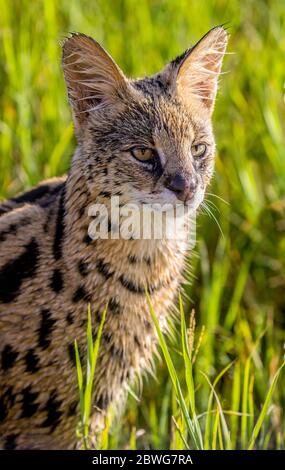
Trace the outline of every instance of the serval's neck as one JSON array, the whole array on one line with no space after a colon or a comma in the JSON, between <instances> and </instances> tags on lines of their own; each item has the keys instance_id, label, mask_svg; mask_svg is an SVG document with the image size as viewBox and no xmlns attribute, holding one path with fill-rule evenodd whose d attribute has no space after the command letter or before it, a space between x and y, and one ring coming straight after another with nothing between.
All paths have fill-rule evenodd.
<instances>
[{"instance_id":1,"label":"serval's neck","mask_svg":"<svg viewBox=\"0 0 285 470\"><path fill-rule=\"evenodd\" d=\"M88 234L88 228L92 219L88 215L88 208L96 202L110 204L110 200L102 200L98 192L91 196L84 172L84 167L79 157L75 156L71 170L67 179L64 197L65 218L64 257L67 271L73 273L75 268L94 272L89 281L91 290L98 288L98 276L108 280L112 278L124 288L131 293L143 294L146 287L152 294L164 287L168 289L172 286L177 286L181 279L187 247L185 240L145 240L105 239L92 240Z\"/></svg>"}]
</instances>

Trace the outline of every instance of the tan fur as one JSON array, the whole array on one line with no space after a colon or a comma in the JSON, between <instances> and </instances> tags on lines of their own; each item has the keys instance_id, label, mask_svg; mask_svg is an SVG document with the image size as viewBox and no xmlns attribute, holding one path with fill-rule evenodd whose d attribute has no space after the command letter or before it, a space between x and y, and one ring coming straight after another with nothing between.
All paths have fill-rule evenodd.
<instances>
[{"instance_id":1,"label":"tan fur","mask_svg":"<svg viewBox=\"0 0 285 470\"><path fill-rule=\"evenodd\" d=\"M129 385L145 370L151 368L157 341L143 286L148 287L155 312L163 325L167 319L181 280L187 253L187 240L90 240L87 236L89 222L88 207L95 202L109 203L109 196L119 194L122 202L174 202L177 196L165 187L167 177L178 173L189 179L195 173L204 192L213 172L214 142L210 120L211 112L203 100L186 98L177 86L175 70L191 58L191 53L172 62L165 71L149 79L127 80L113 61L97 43L83 35L74 35L63 46L63 66L74 117L78 145L68 177L42 183L38 193L5 202L0 207L0 278L0 348L2 360L0 394L0 446L7 448L59 449L72 448L76 445L75 430L79 420L78 394L75 367L72 361L73 342L76 338L84 357L87 307L90 301L95 335L105 306L109 304L95 377L93 422L97 423L108 404L122 401ZM136 145L157 148L164 165L159 175L147 170L130 155L129 148ZM191 159L191 144L200 141L207 142L208 154L201 164ZM206 37L208 48L220 38L226 45L226 36L222 28L218 28ZM192 72L190 63L186 75Z\"/></svg>"}]
</instances>

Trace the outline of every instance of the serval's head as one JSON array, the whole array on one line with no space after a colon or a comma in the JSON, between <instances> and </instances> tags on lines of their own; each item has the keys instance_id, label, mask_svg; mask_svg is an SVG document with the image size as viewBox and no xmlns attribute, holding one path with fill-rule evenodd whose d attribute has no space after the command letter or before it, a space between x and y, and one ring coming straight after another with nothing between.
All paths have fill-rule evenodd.
<instances>
[{"instance_id":1,"label":"serval's head","mask_svg":"<svg viewBox=\"0 0 285 470\"><path fill-rule=\"evenodd\" d=\"M101 192L104 196L120 195L124 203L175 203L179 200L186 202L193 208L197 208L203 199L206 187L211 177L213 170L215 146L211 123L211 119L217 90L218 79L227 43L227 34L222 27L216 27L208 32L194 47L188 49L180 56L171 62L160 72L153 76L140 79L128 79L104 49L93 39L81 34L75 34L65 41L63 47L63 68L74 119L75 129L80 150L78 154L85 173L90 192L95 196Z\"/></svg>"}]
</instances>

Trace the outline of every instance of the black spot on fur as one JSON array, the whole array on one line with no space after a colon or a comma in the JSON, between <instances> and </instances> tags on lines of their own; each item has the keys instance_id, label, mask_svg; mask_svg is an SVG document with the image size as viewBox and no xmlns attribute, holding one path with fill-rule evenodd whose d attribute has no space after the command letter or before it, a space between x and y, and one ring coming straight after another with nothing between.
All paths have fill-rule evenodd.
<instances>
[{"instance_id":1,"label":"black spot on fur","mask_svg":"<svg viewBox=\"0 0 285 470\"><path fill-rule=\"evenodd\" d=\"M66 317L66 320L69 325L73 324L74 322L74 316L72 311L69 311Z\"/></svg>"},{"instance_id":2,"label":"black spot on fur","mask_svg":"<svg viewBox=\"0 0 285 470\"><path fill-rule=\"evenodd\" d=\"M95 318L97 323L100 323L102 319L102 315L100 311L98 310L96 311L95 312Z\"/></svg>"},{"instance_id":3,"label":"black spot on fur","mask_svg":"<svg viewBox=\"0 0 285 470\"><path fill-rule=\"evenodd\" d=\"M73 402L69 404L68 409L67 416L75 416L76 414L78 403L78 401L76 400L74 401Z\"/></svg>"},{"instance_id":4,"label":"black spot on fur","mask_svg":"<svg viewBox=\"0 0 285 470\"><path fill-rule=\"evenodd\" d=\"M52 332L54 324L56 323L56 320L51 317L51 311L47 309L43 309L41 312L41 323L38 331L39 335L38 345L44 350L47 349L50 344L51 341L50 336Z\"/></svg>"},{"instance_id":5,"label":"black spot on fur","mask_svg":"<svg viewBox=\"0 0 285 470\"><path fill-rule=\"evenodd\" d=\"M168 282L162 282L157 285L158 286L151 285L147 285L146 288L142 285L133 283L133 281L132 281L123 275L119 276L119 280L123 287L124 287L131 292L135 294L139 294L141 295L145 294L145 288L150 295L154 293L155 291L159 291L162 287L166 287L170 284L171 280Z\"/></svg>"},{"instance_id":6,"label":"black spot on fur","mask_svg":"<svg viewBox=\"0 0 285 470\"><path fill-rule=\"evenodd\" d=\"M42 198L35 202L41 207L46 208L50 207L55 206L57 198L60 193L65 187L65 183L63 182L59 184L57 184L52 188L50 189L49 193Z\"/></svg>"},{"instance_id":7,"label":"black spot on fur","mask_svg":"<svg viewBox=\"0 0 285 470\"><path fill-rule=\"evenodd\" d=\"M128 260L130 264L134 264L138 263L139 260L138 259L135 255L128 255Z\"/></svg>"},{"instance_id":8,"label":"black spot on fur","mask_svg":"<svg viewBox=\"0 0 285 470\"><path fill-rule=\"evenodd\" d=\"M24 193L19 196L13 198L10 200L18 204L33 203L44 196L50 192L50 186L48 185L43 184Z\"/></svg>"},{"instance_id":9,"label":"black spot on fur","mask_svg":"<svg viewBox=\"0 0 285 470\"><path fill-rule=\"evenodd\" d=\"M85 209L85 207L80 207L80 209L78 211L78 218L81 219L85 212L86 207Z\"/></svg>"},{"instance_id":10,"label":"black spot on fur","mask_svg":"<svg viewBox=\"0 0 285 470\"><path fill-rule=\"evenodd\" d=\"M76 366L76 361L75 350L74 343L70 343L67 348L68 355L71 362L73 366Z\"/></svg>"},{"instance_id":11,"label":"black spot on fur","mask_svg":"<svg viewBox=\"0 0 285 470\"><path fill-rule=\"evenodd\" d=\"M55 260L59 260L62 256L62 244L64 232L64 203L65 191L65 187L63 187L62 190L60 197L58 210L56 222L56 227L54 240L53 245L53 250L54 258Z\"/></svg>"},{"instance_id":12,"label":"black spot on fur","mask_svg":"<svg viewBox=\"0 0 285 470\"><path fill-rule=\"evenodd\" d=\"M147 330L148 331L150 331L152 329L152 325L149 321L145 321L144 323L145 327Z\"/></svg>"},{"instance_id":13,"label":"black spot on fur","mask_svg":"<svg viewBox=\"0 0 285 470\"><path fill-rule=\"evenodd\" d=\"M111 342L112 338L112 334L107 332L103 332L102 336L104 341L108 344Z\"/></svg>"},{"instance_id":14,"label":"black spot on fur","mask_svg":"<svg viewBox=\"0 0 285 470\"><path fill-rule=\"evenodd\" d=\"M61 272L60 269L55 269L53 272L53 273L50 284L51 289L56 293L59 293L63 288L64 283L63 282L63 277Z\"/></svg>"},{"instance_id":15,"label":"black spot on fur","mask_svg":"<svg viewBox=\"0 0 285 470\"><path fill-rule=\"evenodd\" d=\"M14 395L12 386L9 386L4 395L8 403L10 408L11 407L14 405L15 401L15 395Z\"/></svg>"},{"instance_id":16,"label":"black spot on fur","mask_svg":"<svg viewBox=\"0 0 285 470\"><path fill-rule=\"evenodd\" d=\"M152 261L151 258L146 256L145 258L144 256L144 259L145 263L149 266L151 266Z\"/></svg>"},{"instance_id":17,"label":"black spot on fur","mask_svg":"<svg viewBox=\"0 0 285 470\"><path fill-rule=\"evenodd\" d=\"M12 223L8 228L0 232L0 242L4 242L5 241L7 236L11 235L15 235L17 233L18 225L14 223Z\"/></svg>"},{"instance_id":18,"label":"black spot on fur","mask_svg":"<svg viewBox=\"0 0 285 470\"><path fill-rule=\"evenodd\" d=\"M119 278L120 282L124 288L125 288L131 292L137 294L141 294L139 295L145 294L145 289L143 286L135 284L129 279L122 275Z\"/></svg>"},{"instance_id":19,"label":"black spot on fur","mask_svg":"<svg viewBox=\"0 0 285 470\"><path fill-rule=\"evenodd\" d=\"M87 263L82 260L81 259L78 263L78 270L82 277L86 277L88 274L88 263Z\"/></svg>"},{"instance_id":20,"label":"black spot on fur","mask_svg":"<svg viewBox=\"0 0 285 470\"><path fill-rule=\"evenodd\" d=\"M14 405L15 401L15 397L13 393L13 388L9 387L0 398L0 422L5 420L8 415L8 410Z\"/></svg>"},{"instance_id":21,"label":"black spot on fur","mask_svg":"<svg viewBox=\"0 0 285 470\"><path fill-rule=\"evenodd\" d=\"M0 422L5 420L8 414L7 404L5 402L4 397L0 397Z\"/></svg>"},{"instance_id":22,"label":"black spot on fur","mask_svg":"<svg viewBox=\"0 0 285 470\"><path fill-rule=\"evenodd\" d=\"M60 419L62 415L62 410L61 412L60 407L62 403L62 401L57 399L57 397L56 390L53 390L50 394L50 396L46 403L44 409L47 413L47 415L46 419L42 422L42 426L45 427L51 427L50 433L51 432L52 433L56 427L57 427L60 422Z\"/></svg>"},{"instance_id":23,"label":"black spot on fur","mask_svg":"<svg viewBox=\"0 0 285 470\"><path fill-rule=\"evenodd\" d=\"M87 244L85 245L90 245L92 242L93 241L91 237L87 234L85 235L84 235L83 239L83 243Z\"/></svg>"},{"instance_id":24,"label":"black spot on fur","mask_svg":"<svg viewBox=\"0 0 285 470\"><path fill-rule=\"evenodd\" d=\"M43 226L43 230L46 234L49 230L50 224L52 217L54 213L54 208L52 205L51 209L48 210L47 216L45 222Z\"/></svg>"},{"instance_id":25,"label":"black spot on fur","mask_svg":"<svg viewBox=\"0 0 285 470\"><path fill-rule=\"evenodd\" d=\"M112 355L114 358L118 358L121 362L124 356L124 352L123 349L114 345L112 345L110 350Z\"/></svg>"},{"instance_id":26,"label":"black spot on fur","mask_svg":"<svg viewBox=\"0 0 285 470\"><path fill-rule=\"evenodd\" d=\"M102 196L106 198L110 198L111 197L111 193L107 191L101 191L99 194L99 196Z\"/></svg>"},{"instance_id":27,"label":"black spot on fur","mask_svg":"<svg viewBox=\"0 0 285 470\"><path fill-rule=\"evenodd\" d=\"M117 315L118 314L120 313L121 308L119 303L115 298L111 298L108 305L112 313Z\"/></svg>"},{"instance_id":28,"label":"black spot on fur","mask_svg":"<svg viewBox=\"0 0 285 470\"><path fill-rule=\"evenodd\" d=\"M27 386L22 392L22 401L21 399L22 405L22 412L20 417L22 418L29 417L33 416L36 412L39 406L39 404L34 402L38 396L38 392L32 392L31 390L31 386Z\"/></svg>"},{"instance_id":29,"label":"black spot on fur","mask_svg":"<svg viewBox=\"0 0 285 470\"><path fill-rule=\"evenodd\" d=\"M13 210L14 206L13 205L10 201L5 201L0 204L0 217L5 214L6 214L12 210Z\"/></svg>"},{"instance_id":30,"label":"black spot on fur","mask_svg":"<svg viewBox=\"0 0 285 470\"><path fill-rule=\"evenodd\" d=\"M26 354L25 356L26 370L27 372L36 373L39 369L38 362L39 364L39 359L33 349L29 349Z\"/></svg>"},{"instance_id":31,"label":"black spot on fur","mask_svg":"<svg viewBox=\"0 0 285 470\"><path fill-rule=\"evenodd\" d=\"M2 369L6 371L12 367L14 367L13 366L18 355L18 354L10 345L6 345L2 351L1 357L2 365Z\"/></svg>"},{"instance_id":32,"label":"black spot on fur","mask_svg":"<svg viewBox=\"0 0 285 470\"><path fill-rule=\"evenodd\" d=\"M103 394L105 395L99 395L95 400L95 407L101 410L106 410L111 401L111 398L107 395Z\"/></svg>"},{"instance_id":33,"label":"black spot on fur","mask_svg":"<svg viewBox=\"0 0 285 470\"><path fill-rule=\"evenodd\" d=\"M8 303L14 300L19 293L22 282L26 279L34 276L36 272L39 258L39 247L34 237L31 242L26 245L23 253L15 259L12 260L2 267L0 271L0 302L4 303Z\"/></svg>"},{"instance_id":34,"label":"black spot on fur","mask_svg":"<svg viewBox=\"0 0 285 470\"><path fill-rule=\"evenodd\" d=\"M134 336L134 341L137 346L140 347L141 347L141 341L140 343L139 339L137 335Z\"/></svg>"},{"instance_id":35,"label":"black spot on fur","mask_svg":"<svg viewBox=\"0 0 285 470\"><path fill-rule=\"evenodd\" d=\"M108 168L106 167L101 169L101 173L105 176L109 175L108 174Z\"/></svg>"},{"instance_id":36,"label":"black spot on fur","mask_svg":"<svg viewBox=\"0 0 285 470\"><path fill-rule=\"evenodd\" d=\"M91 295L87 293L84 287L82 286L81 286L77 288L77 289L74 293L72 300L75 304L76 303L82 300L89 302L91 299Z\"/></svg>"},{"instance_id":37,"label":"black spot on fur","mask_svg":"<svg viewBox=\"0 0 285 470\"><path fill-rule=\"evenodd\" d=\"M10 434L5 437L4 446L4 450L15 450L17 446L17 439L19 435L20 434Z\"/></svg>"},{"instance_id":38,"label":"black spot on fur","mask_svg":"<svg viewBox=\"0 0 285 470\"><path fill-rule=\"evenodd\" d=\"M96 263L96 267L99 273L106 279L108 279L114 275L114 272L110 270L110 265L109 263L105 263L102 259L98 259Z\"/></svg>"}]
</instances>

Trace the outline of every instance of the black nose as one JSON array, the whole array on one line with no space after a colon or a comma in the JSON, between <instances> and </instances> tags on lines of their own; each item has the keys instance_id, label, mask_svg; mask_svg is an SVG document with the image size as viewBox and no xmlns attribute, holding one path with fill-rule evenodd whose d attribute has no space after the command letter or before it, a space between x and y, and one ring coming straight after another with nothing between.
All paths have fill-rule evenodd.
<instances>
[{"instance_id":1,"label":"black nose","mask_svg":"<svg viewBox=\"0 0 285 470\"><path fill-rule=\"evenodd\" d=\"M165 184L166 187L176 193L178 198L179 199L185 202L189 200L193 197L198 185L198 181L196 176L186 177L181 174L177 174L169 176Z\"/></svg>"}]
</instances>

